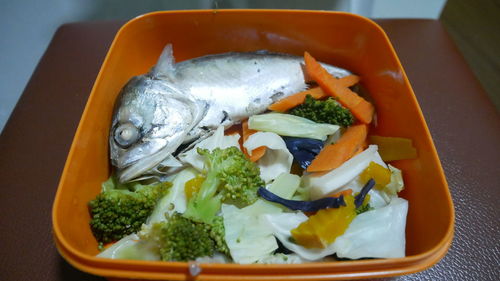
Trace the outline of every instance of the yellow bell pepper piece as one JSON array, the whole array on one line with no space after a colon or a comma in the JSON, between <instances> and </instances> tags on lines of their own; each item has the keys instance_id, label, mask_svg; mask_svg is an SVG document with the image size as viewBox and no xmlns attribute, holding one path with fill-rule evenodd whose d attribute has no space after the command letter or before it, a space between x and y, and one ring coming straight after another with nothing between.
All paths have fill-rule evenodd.
<instances>
[{"instance_id":1,"label":"yellow bell pepper piece","mask_svg":"<svg viewBox=\"0 0 500 281\"><path fill-rule=\"evenodd\" d=\"M378 145L378 151L384 162L406 159L412 159L417 157L417 150L413 147L412 140L407 138L391 137L376 136L372 135L373 136L369 136L369 143Z\"/></svg>"},{"instance_id":2,"label":"yellow bell pepper piece","mask_svg":"<svg viewBox=\"0 0 500 281\"><path fill-rule=\"evenodd\" d=\"M388 169L374 162L370 162L369 166L361 173L360 178L360 179L362 183L367 183L372 177L375 181L375 188L379 189L380 190L384 189L386 185L390 183L391 179L391 171Z\"/></svg>"},{"instance_id":3,"label":"yellow bell pepper piece","mask_svg":"<svg viewBox=\"0 0 500 281\"><path fill-rule=\"evenodd\" d=\"M336 238L344 233L356 215L355 209L354 198L353 196L346 196L345 198L346 205L339 208L333 208L323 209L308 218L308 220L302 223L296 228L290 231L295 242L307 248L324 248L335 241Z\"/></svg>"},{"instance_id":4,"label":"yellow bell pepper piece","mask_svg":"<svg viewBox=\"0 0 500 281\"><path fill-rule=\"evenodd\" d=\"M205 179L205 178L201 176L197 176L189 180L185 183L184 190L186 197L187 200L192 199L190 198L194 195L193 194L199 191L201 186Z\"/></svg>"}]
</instances>

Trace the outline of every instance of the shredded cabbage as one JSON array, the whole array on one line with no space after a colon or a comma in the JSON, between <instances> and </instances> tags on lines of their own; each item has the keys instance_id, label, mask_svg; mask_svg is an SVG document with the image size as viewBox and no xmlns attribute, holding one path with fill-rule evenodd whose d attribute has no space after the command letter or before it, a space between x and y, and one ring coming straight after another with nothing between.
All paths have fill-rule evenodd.
<instances>
[{"instance_id":1,"label":"shredded cabbage","mask_svg":"<svg viewBox=\"0 0 500 281\"><path fill-rule=\"evenodd\" d=\"M408 202L401 198L395 198L385 207L372 210L358 215L351 223L345 233L337 238L333 244L333 248L339 257L344 258L356 259L369 257L374 258L396 258L405 256L405 233L406 219L408 208Z\"/></svg>"},{"instance_id":2,"label":"shredded cabbage","mask_svg":"<svg viewBox=\"0 0 500 281\"><path fill-rule=\"evenodd\" d=\"M242 209L239 209L233 205L222 204L222 215L224 219L225 237L226 243L230 251L231 256L236 263L245 264L253 263L271 256L278 247L278 245L268 225L260 219L264 208L257 208L251 205ZM263 204L261 200L253 204ZM272 206L270 205L264 205L265 206Z\"/></svg>"},{"instance_id":3,"label":"shredded cabbage","mask_svg":"<svg viewBox=\"0 0 500 281\"><path fill-rule=\"evenodd\" d=\"M309 262L306 260L302 259L299 255L295 254L288 254L279 253L269 256L257 261L256 263L263 264L299 264Z\"/></svg>"},{"instance_id":4,"label":"shredded cabbage","mask_svg":"<svg viewBox=\"0 0 500 281\"><path fill-rule=\"evenodd\" d=\"M310 187L311 197L313 199L321 198L329 194L340 191L342 187L354 179L368 166L371 161L375 161L379 156L377 152L377 145L370 145L367 149L347 161L337 168L327 173L313 173L303 176L303 183Z\"/></svg>"},{"instance_id":5,"label":"shredded cabbage","mask_svg":"<svg viewBox=\"0 0 500 281\"><path fill-rule=\"evenodd\" d=\"M254 115L249 118L248 123L249 128L255 130L269 132L273 132L279 135L285 136L298 137L317 139L324 141L326 140L328 135L335 133L340 127L336 125L317 123L305 118L300 117L288 114L276 113L268 113L266 114Z\"/></svg>"},{"instance_id":6,"label":"shredded cabbage","mask_svg":"<svg viewBox=\"0 0 500 281\"><path fill-rule=\"evenodd\" d=\"M97 257L115 259L149 260L152 261L160 260L160 256L156 244L152 242L140 240L137 234L131 234L124 237L114 244L97 255Z\"/></svg>"},{"instance_id":7,"label":"shredded cabbage","mask_svg":"<svg viewBox=\"0 0 500 281\"><path fill-rule=\"evenodd\" d=\"M286 144L280 136L274 133L266 132L257 132L257 133L250 135L243 145L249 153L256 148L262 146L267 147L265 154L257 163L260 169L261 177L266 183L268 183L275 179L277 176L283 173L289 173L293 162L293 155L287 150Z\"/></svg>"},{"instance_id":8,"label":"shredded cabbage","mask_svg":"<svg viewBox=\"0 0 500 281\"><path fill-rule=\"evenodd\" d=\"M165 220L165 215L167 214L171 215L175 212L181 213L185 212L186 208L187 202L184 189L185 183L189 180L195 177L198 172L192 168L187 168L177 173L173 181L172 186L167 195L166 195L160 199L152 213L148 219L146 224L151 225L156 222L160 222Z\"/></svg>"},{"instance_id":9,"label":"shredded cabbage","mask_svg":"<svg viewBox=\"0 0 500 281\"><path fill-rule=\"evenodd\" d=\"M203 170L205 163L204 158L197 153L197 148L202 148L212 150L216 148L227 148L232 146L240 148L239 142L240 135L236 134L227 136L224 135L224 126L219 126L212 136L205 139L197 144L191 149L183 153L178 156L179 160L184 163L188 163L199 171Z\"/></svg>"},{"instance_id":10,"label":"shredded cabbage","mask_svg":"<svg viewBox=\"0 0 500 281\"><path fill-rule=\"evenodd\" d=\"M281 173L267 188L268 190L277 195L285 199L291 199L296 191L299 187L301 180L299 176L287 173Z\"/></svg>"},{"instance_id":11,"label":"shredded cabbage","mask_svg":"<svg viewBox=\"0 0 500 281\"><path fill-rule=\"evenodd\" d=\"M296 212L295 213L263 214L263 219L267 222L272 229L273 233L287 249L291 250L297 254L302 258L309 261L315 261L327 256L332 255L335 251L332 244L323 249L315 248L306 248L291 241L291 230L295 228L309 218L301 212Z\"/></svg>"}]
</instances>

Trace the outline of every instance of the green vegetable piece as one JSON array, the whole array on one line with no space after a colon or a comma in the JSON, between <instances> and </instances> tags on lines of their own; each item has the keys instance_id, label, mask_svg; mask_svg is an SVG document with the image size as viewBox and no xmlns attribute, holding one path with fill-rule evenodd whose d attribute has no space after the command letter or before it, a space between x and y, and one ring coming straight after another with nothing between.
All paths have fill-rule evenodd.
<instances>
[{"instance_id":1,"label":"green vegetable piece","mask_svg":"<svg viewBox=\"0 0 500 281\"><path fill-rule=\"evenodd\" d=\"M249 205L255 202L258 198L257 191L259 187L264 185L263 181L260 177L260 171L257 165L249 160L237 147L230 147L223 149L217 148L210 152L209 150L198 148L198 153L204 157L207 170L205 179L200 188L199 192L195 193L189 202L186 211L184 215L198 221L209 223L215 218L215 215L220 209L222 202L233 204L241 207Z\"/></svg>"},{"instance_id":2,"label":"green vegetable piece","mask_svg":"<svg viewBox=\"0 0 500 281\"><path fill-rule=\"evenodd\" d=\"M364 204L357 208L356 209L355 211L357 215L361 214L368 211L373 210L373 209L370 205L369 203L365 204Z\"/></svg>"},{"instance_id":3,"label":"green vegetable piece","mask_svg":"<svg viewBox=\"0 0 500 281\"><path fill-rule=\"evenodd\" d=\"M311 95L307 95L305 99L304 103L290 110L289 113L290 114L309 119L315 122L320 123L324 123L342 126L347 127L353 124L354 118L350 111L346 108L342 107L337 101L330 97L325 100L318 100L314 99Z\"/></svg>"},{"instance_id":4,"label":"green vegetable piece","mask_svg":"<svg viewBox=\"0 0 500 281\"><path fill-rule=\"evenodd\" d=\"M212 257L216 251L229 255L229 251L224 239L224 227L222 217L218 217L210 224L195 221L185 217L178 213L174 213L166 221L154 224L152 229L147 238L151 241L156 241L159 248L161 259L165 261L192 261L199 257Z\"/></svg>"},{"instance_id":5,"label":"green vegetable piece","mask_svg":"<svg viewBox=\"0 0 500 281\"><path fill-rule=\"evenodd\" d=\"M171 184L169 183L161 183L149 185L131 184L119 185L116 180L111 178L103 184L103 189L101 193L97 195L95 199L91 200L88 204L91 219L89 224L94 235L99 243L107 243L116 241L127 235L138 231L143 223L145 223L160 198L167 193Z\"/></svg>"},{"instance_id":6,"label":"green vegetable piece","mask_svg":"<svg viewBox=\"0 0 500 281\"><path fill-rule=\"evenodd\" d=\"M337 131L340 127L337 125L317 123L309 119L289 114L275 113L267 113L263 114L255 115L249 117L248 122L249 129L260 131L269 132L273 132L281 136L285 136L307 138L315 139L325 141L328 135L331 135Z\"/></svg>"}]
</instances>

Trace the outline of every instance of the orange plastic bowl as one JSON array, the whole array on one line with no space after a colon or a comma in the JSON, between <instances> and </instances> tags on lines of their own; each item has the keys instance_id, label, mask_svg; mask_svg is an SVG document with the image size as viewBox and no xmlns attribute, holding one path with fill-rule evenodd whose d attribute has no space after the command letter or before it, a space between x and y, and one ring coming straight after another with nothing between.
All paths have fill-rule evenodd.
<instances>
[{"instance_id":1,"label":"orange plastic bowl","mask_svg":"<svg viewBox=\"0 0 500 281\"><path fill-rule=\"evenodd\" d=\"M454 220L453 205L439 159L417 101L401 65L384 31L373 22L365 18L347 13L318 11L277 10L196 10L151 13L134 19L123 26L117 34L97 78L76 133L61 179L53 207L53 225L55 241L61 255L76 268L97 275L141 279L166 279L177 280L190 279L188 263L176 262L153 262L96 258L97 244L88 225L89 219L87 203L99 193L101 184L110 174L108 151L108 134L114 101L122 86L133 76L147 72L155 63L163 47L168 43L173 43L175 57L179 61L204 55L232 51L250 51L263 49L300 55L307 51L319 60L348 69L361 76L363 85L372 95L377 110L378 126L371 131L380 135L412 138L418 151L418 159L393 162L404 171L406 188L400 195L409 201L406 233L406 254L405 258L312 263L297 265L266 265L202 264L198 280L316 280L379 277L413 273L431 266L444 256L452 241Z\"/></svg>"}]
</instances>

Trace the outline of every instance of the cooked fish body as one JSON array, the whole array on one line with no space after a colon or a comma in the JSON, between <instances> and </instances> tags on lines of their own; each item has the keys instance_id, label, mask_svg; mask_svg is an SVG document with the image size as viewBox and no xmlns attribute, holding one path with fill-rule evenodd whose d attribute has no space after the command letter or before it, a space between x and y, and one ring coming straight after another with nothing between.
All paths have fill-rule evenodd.
<instances>
[{"instance_id":1,"label":"cooked fish body","mask_svg":"<svg viewBox=\"0 0 500 281\"><path fill-rule=\"evenodd\" d=\"M261 51L248 53L228 53L204 56L175 64L171 45L167 45L162 53L156 66L147 74L133 77L122 90L116 102L110 134L111 162L117 169L120 182L130 181L140 176L161 173L161 167L179 165L171 155L179 146L207 136L220 125L230 126L252 115L264 112L269 105L280 99L303 90L307 87L307 79L302 68L303 57ZM337 77L343 77L351 73L347 70L323 64L328 71Z\"/></svg>"}]
</instances>

